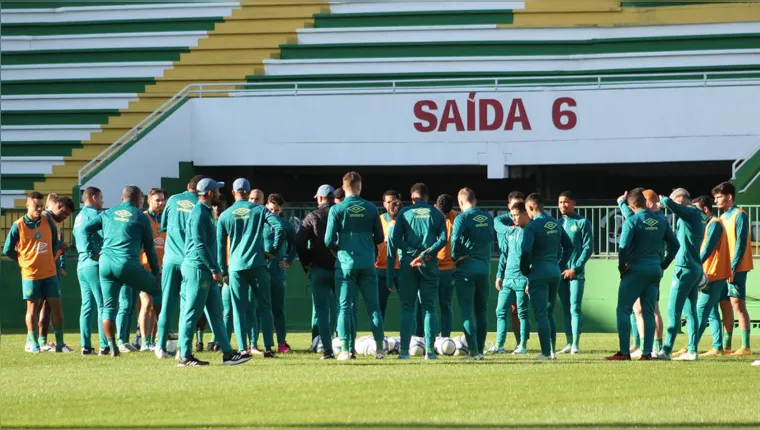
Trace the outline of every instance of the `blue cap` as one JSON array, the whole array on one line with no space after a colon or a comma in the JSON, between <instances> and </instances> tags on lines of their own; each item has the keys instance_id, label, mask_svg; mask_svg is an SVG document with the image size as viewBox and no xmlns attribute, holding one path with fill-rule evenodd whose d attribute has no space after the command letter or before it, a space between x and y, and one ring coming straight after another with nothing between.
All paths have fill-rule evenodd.
<instances>
[{"instance_id":1,"label":"blue cap","mask_svg":"<svg viewBox=\"0 0 760 430\"><path fill-rule=\"evenodd\" d=\"M327 197L333 195L335 190L332 186L326 184L320 186L314 198L321 197Z\"/></svg>"},{"instance_id":2,"label":"blue cap","mask_svg":"<svg viewBox=\"0 0 760 430\"><path fill-rule=\"evenodd\" d=\"M243 178L239 178L234 181L233 186L233 191L235 192L239 192L243 193L248 192L251 190L251 186L249 181L247 179Z\"/></svg>"},{"instance_id":3,"label":"blue cap","mask_svg":"<svg viewBox=\"0 0 760 430\"><path fill-rule=\"evenodd\" d=\"M225 186L225 182L218 182L213 179L209 178L204 178L199 181L196 188L198 194L204 194L214 190L219 189Z\"/></svg>"}]
</instances>

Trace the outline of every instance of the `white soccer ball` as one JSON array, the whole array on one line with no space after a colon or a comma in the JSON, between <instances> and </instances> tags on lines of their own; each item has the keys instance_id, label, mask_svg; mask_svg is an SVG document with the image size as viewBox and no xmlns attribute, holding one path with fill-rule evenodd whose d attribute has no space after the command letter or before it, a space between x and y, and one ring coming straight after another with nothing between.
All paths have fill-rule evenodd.
<instances>
[{"instance_id":1,"label":"white soccer ball","mask_svg":"<svg viewBox=\"0 0 760 430\"><path fill-rule=\"evenodd\" d=\"M449 338L439 338L436 342L436 352L441 355L453 355L456 351L456 345L455 341Z\"/></svg>"},{"instance_id":2,"label":"white soccer ball","mask_svg":"<svg viewBox=\"0 0 760 430\"><path fill-rule=\"evenodd\" d=\"M177 351L177 344L173 341L167 341L166 346L166 352L171 355L175 354Z\"/></svg>"},{"instance_id":3,"label":"white soccer ball","mask_svg":"<svg viewBox=\"0 0 760 430\"><path fill-rule=\"evenodd\" d=\"M316 336L313 340L311 345L310 352L320 352L320 353L324 351L324 348L320 336Z\"/></svg>"},{"instance_id":4,"label":"white soccer ball","mask_svg":"<svg viewBox=\"0 0 760 430\"><path fill-rule=\"evenodd\" d=\"M389 353L393 353L396 348L397 343L395 338L391 337L385 337L384 341L386 348L386 352Z\"/></svg>"},{"instance_id":5,"label":"white soccer ball","mask_svg":"<svg viewBox=\"0 0 760 430\"><path fill-rule=\"evenodd\" d=\"M413 336L410 342L409 351L410 355L415 356L421 356L425 354L425 343L423 338L415 336Z\"/></svg>"},{"instance_id":6,"label":"white soccer ball","mask_svg":"<svg viewBox=\"0 0 760 430\"><path fill-rule=\"evenodd\" d=\"M468 355L469 351L465 336L460 336L453 339L455 346L455 356Z\"/></svg>"},{"instance_id":7,"label":"white soccer ball","mask_svg":"<svg viewBox=\"0 0 760 430\"><path fill-rule=\"evenodd\" d=\"M375 342L365 338L358 338L355 343L355 347L357 354L366 355L370 355L370 349Z\"/></svg>"},{"instance_id":8,"label":"white soccer ball","mask_svg":"<svg viewBox=\"0 0 760 430\"><path fill-rule=\"evenodd\" d=\"M399 337L393 337L394 347L392 348L390 352L395 354L399 354L400 352L400 350L401 342Z\"/></svg>"},{"instance_id":9,"label":"white soccer ball","mask_svg":"<svg viewBox=\"0 0 760 430\"><path fill-rule=\"evenodd\" d=\"M336 353L340 353L342 350L342 341L338 338L337 337L332 340L332 344L333 352Z\"/></svg>"}]
</instances>

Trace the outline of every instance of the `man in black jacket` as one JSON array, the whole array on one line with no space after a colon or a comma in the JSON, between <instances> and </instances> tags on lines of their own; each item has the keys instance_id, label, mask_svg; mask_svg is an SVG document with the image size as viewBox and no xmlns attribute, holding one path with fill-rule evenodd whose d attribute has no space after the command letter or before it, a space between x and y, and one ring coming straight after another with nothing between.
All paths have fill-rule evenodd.
<instances>
[{"instance_id":1,"label":"man in black jacket","mask_svg":"<svg viewBox=\"0 0 760 430\"><path fill-rule=\"evenodd\" d=\"M296 247L300 262L310 280L312 290L313 308L312 320L313 322L312 339L319 335L322 341L324 349L322 359L329 359L334 358L331 342L337 320L337 303L334 292L335 284L334 268L336 259L335 254L325 246L325 235L329 211L334 204L335 189L329 185L321 185L315 196L318 206L317 210L308 214L304 219L296 236ZM314 349L316 353L316 346L313 341Z\"/></svg>"}]
</instances>

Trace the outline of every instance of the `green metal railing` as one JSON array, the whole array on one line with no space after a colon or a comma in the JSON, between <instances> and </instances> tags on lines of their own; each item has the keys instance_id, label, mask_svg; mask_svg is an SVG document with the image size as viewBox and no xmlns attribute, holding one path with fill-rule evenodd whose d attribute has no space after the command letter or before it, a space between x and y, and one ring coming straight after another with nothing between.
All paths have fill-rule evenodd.
<instances>
[{"instance_id":1,"label":"green metal railing","mask_svg":"<svg viewBox=\"0 0 760 430\"><path fill-rule=\"evenodd\" d=\"M617 256L618 242L622 227L623 217L617 206L580 206L575 209L579 214L591 220L593 228L594 258L611 258ZM752 239L752 252L754 257L760 257L760 205L748 205L742 207L748 214L750 221L750 231ZM290 221L296 229L300 227L301 222L307 214L315 209L314 206L291 206L284 210L284 217ZM7 216L3 218L3 222L0 226L0 237L4 241L13 221L24 215L24 210L7 209L5 212ZM76 212L62 224L63 239L74 246L71 228L77 214ZM485 206L481 208L487 210L495 216L507 212L507 207ZM547 207L546 210L553 216L559 218L559 209L555 207ZM665 214L672 226L676 225L674 215L665 210ZM68 255L73 257L75 250L72 250ZM498 251L494 243L494 254Z\"/></svg>"}]
</instances>

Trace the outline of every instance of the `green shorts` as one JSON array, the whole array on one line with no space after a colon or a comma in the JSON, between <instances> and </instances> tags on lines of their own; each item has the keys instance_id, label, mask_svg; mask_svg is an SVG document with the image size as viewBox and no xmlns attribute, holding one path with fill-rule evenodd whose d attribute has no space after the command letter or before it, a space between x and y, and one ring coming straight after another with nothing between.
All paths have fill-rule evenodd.
<instances>
[{"instance_id":1,"label":"green shorts","mask_svg":"<svg viewBox=\"0 0 760 430\"><path fill-rule=\"evenodd\" d=\"M719 295L718 301L729 301L730 299L728 293L728 282L726 281L721 288L721 292Z\"/></svg>"},{"instance_id":2,"label":"green shorts","mask_svg":"<svg viewBox=\"0 0 760 430\"><path fill-rule=\"evenodd\" d=\"M39 280L30 280L22 279L22 295L24 300L36 300L42 298L60 298L60 285L58 276L51 277Z\"/></svg>"},{"instance_id":3,"label":"green shorts","mask_svg":"<svg viewBox=\"0 0 760 430\"><path fill-rule=\"evenodd\" d=\"M742 300L746 300L746 288L747 272L739 272L734 274L733 282L728 282L728 297L735 298Z\"/></svg>"}]
</instances>

